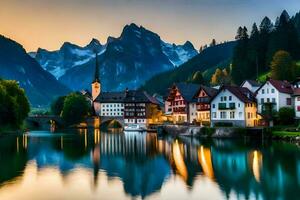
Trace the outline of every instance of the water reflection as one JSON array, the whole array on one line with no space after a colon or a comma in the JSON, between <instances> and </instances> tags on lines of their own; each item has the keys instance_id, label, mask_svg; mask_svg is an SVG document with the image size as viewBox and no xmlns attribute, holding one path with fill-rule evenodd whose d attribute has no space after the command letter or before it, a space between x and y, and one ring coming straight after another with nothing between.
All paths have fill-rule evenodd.
<instances>
[{"instance_id":1,"label":"water reflection","mask_svg":"<svg viewBox=\"0 0 300 200\"><path fill-rule=\"evenodd\" d=\"M0 199L52 199L66 197L75 197L75 199L87 199L105 195L115 199L127 199L133 197L156 199L172 199L176 198L187 199L295 199L300 195L300 149L293 145L282 143L269 143L260 144L253 142L222 140L201 141L192 139L159 139L156 134L151 133L145 134L124 134L117 131L108 133L97 130L90 131L82 129L75 133L54 133L39 131L17 136L0 137ZM57 193L52 197L46 198L40 191ZM48 184L43 183L46 179Z\"/></svg>"}]
</instances>

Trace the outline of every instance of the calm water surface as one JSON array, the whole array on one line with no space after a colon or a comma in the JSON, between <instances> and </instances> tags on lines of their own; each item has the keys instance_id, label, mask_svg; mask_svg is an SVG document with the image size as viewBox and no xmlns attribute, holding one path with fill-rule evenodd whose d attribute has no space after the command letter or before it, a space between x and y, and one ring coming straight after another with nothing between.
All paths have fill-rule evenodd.
<instances>
[{"instance_id":1,"label":"calm water surface","mask_svg":"<svg viewBox=\"0 0 300 200\"><path fill-rule=\"evenodd\" d=\"M72 200L91 199L107 199L111 200L120 199L205 199L209 200L232 199L300 199L300 149L295 145L277 142L270 143L224 140L216 140L202 141L194 139L163 139L154 134L121 134L101 132L99 130L91 131L82 130L74 133L52 133L45 131L33 131L25 135L6 136L0 137L0 200L55 200L68 199Z\"/></svg>"}]
</instances>

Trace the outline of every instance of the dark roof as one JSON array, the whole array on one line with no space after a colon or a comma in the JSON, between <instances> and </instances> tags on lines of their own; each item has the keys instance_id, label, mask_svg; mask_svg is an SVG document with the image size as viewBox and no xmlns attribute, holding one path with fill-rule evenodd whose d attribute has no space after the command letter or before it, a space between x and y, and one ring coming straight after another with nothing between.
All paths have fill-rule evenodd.
<instances>
[{"instance_id":1,"label":"dark roof","mask_svg":"<svg viewBox=\"0 0 300 200\"><path fill-rule=\"evenodd\" d=\"M245 80L241 85L242 86L245 82L249 82L250 85L254 87L260 87L262 84L254 80L250 80L249 78L249 80Z\"/></svg>"},{"instance_id":2,"label":"dark roof","mask_svg":"<svg viewBox=\"0 0 300 200\"><path fill-rule=\"evenodd\" d=\"M270 79L267 81L262 85L260 87L257 91L262 87L268 82L274 86L279 92L283 93L292 94L293 92L292 86L288 81L284 81L278 80Z\"/></svg>"},{"instance_id":3,"label":"dark roof","mask_svg":"<svg viewBox=\"0 0 300 200\"><path fill-rule=\"evenodd\" d=\"M159 104L156 100L156 99L151 96L144 91L138 90L130 90L126 91L126 94L124 98L124 102L128 102L141 103L150 103Z\"/></svg>"},{"instance_id":4,"label":"dark roof","mask_svg":"<svg viewBox=\"0 0 300 200\"><path fill-rule=\"evenodd\" d=\"M214 88L205 86L203 85L201 85L199 91L198 92L202 89L205 91L208 96L212 98L213 97L217 94L218 90Z\"/></svg>"},{"instance_id":5,"label":"dark roof","mask_svg":"<svg viewBox=\"0 0 300 200\"><path fill-rule=\"evenodd\" d=\"M198 91L200 87L201 86L197 84L187 83L176 83L175 85L178 89L180 93L187 102L191 102L195 100L196 101L194 98L195 95Z\"/></svg>"},{"instance_id":6,"label":"dark roof","mask_svg":"<svg viewBox=\"0 0 300 200\"><path fill-rule=\"evenodd\" d=\"M114 103L123 102L125 97L125 92L101 92L97 98L95 100L96 102L105 103Z\"/></svg>"},{"instance_id":7,"label":"dark roof","mask_svg":"<svg viewBox=\"0 0 300 200\"><path fill-rule=\"evenodd\" d=\"M233 95L234 95L240 100L245 103L251 103L256 102L256 99L254 93L251 92L248 88L236 86L229 86L225 85L221 87L218 92L211 100L213 100L221 91L226 90L230 91Z\"/></svg>"}]
</instances>

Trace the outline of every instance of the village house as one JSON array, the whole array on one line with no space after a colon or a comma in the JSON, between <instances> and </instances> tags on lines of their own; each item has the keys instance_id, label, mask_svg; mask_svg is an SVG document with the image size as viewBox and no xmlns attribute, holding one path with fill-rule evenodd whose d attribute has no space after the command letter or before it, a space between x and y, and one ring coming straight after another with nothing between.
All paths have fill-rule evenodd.
<instances>
[{"instance_id":1,"label":"village house","mask_svg":"<svg viewBox=\"0 0 300 200\"><path fill-rule=\"evenodd\" d=\"M295 114L296 119L300 119L300 78L297 78L296 80L291 83L293 88L293 96L292 94L293 99Z\"/></svg>"},{"instance_id":2,"label":"village house","mask_svg":"<svg viewBox=\"0 0 300 200\"><path fill-rule=\"evenodd\" d=\"M194 97L196 100L197 118L197 122L199 122L206 125L210 124L210 103L211 99L215 96L218 91L217 89L201 85L198 91Z\"/></svg>"},{"instance_id":3,"label":"village house","mask_svg":"<svg viewBox=\"0 0 300 200\"><path fill-rule=\"evenodd\" d=\"M257 111L257 106L255 97L254 93L247 88L240 87L236 86L222 86L217 93L211 100L210 107L211 105L211 126L226 125L232 126L247 127L251 127L256 126L258 122Z\"/></svg>"},{"instance_id":4,"label":"village house","mask_svg":"<svg viewBox=\"0 0 300 200\"><path fill-rule=\"evenodd\" d=\"M124 103L123 103L125 95L125 92L101 92L95 100L94 102L95 110L97 116L104 117L123 117L124 113Z\"/></svg>"},{"instance_id":5,"label":"village house","mask_svg":"<svg viewBox=\"0 0 300 200\"><path fill-rule=\"evenodd\" d=\"M293 91L292 87L290 83L286 81L282 81L278 80L268 79L256 92L256 96L258 104L258 113L263 114L267 108L269 110L268 106L274 111L278 112L280 108L285 107L293 107L292 97Z\"/></svg>"},{"instance_id":6,"label":"village house","mask_svg":"<svg viewBox=\"0 0 300 200\"><path fill-rule=\"evenodd\" d=\"M125 124L139 124L145 126L149 125L150 124L155 124L159 122L159 118L162 114L159 106L159 102L156 101L156 99L146 93L146 92L138 90L126 90L125 92L124 103L124 120Z\"/></svg>"},{"instance_id":7,"label":"village house","mask_svg":"<svg viewBox=\"0 0 300 200\"><path fill-rule=\"evenodd\" d=\"M171 87L167 98L166 97L165 105L165 109L166 113L171 115L173 123L177 124L178 123L191 123L195 121L197 121L197 99L195 98L194 97L200 87L200 85L188 83L176 83Z\"/></svg>"},{"instance_id":8,"label":"village house","mask_svg":"<svg viewBox=\"0 0 300 200\"><path fill-rule=\"evenodd\" d=\"M262 84L261 84L258 82L254 80L245 80L241 85L241 87L247 88L253 93L255 93L259 88Z\"/></svg>"}]
</instances>

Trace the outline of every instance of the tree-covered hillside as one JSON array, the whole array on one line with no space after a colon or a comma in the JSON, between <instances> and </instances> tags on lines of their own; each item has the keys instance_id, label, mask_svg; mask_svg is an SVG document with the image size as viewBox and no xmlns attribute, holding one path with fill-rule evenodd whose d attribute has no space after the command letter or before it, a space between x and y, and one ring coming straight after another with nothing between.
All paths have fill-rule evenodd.
<instances>
[{"instance_id":1,"label":"tree-covered hillside","mask_svg":"<svg viewBox=\"0 0 300 200\"><path fill-rule=\"evenodd\" d=\"M223 67L227 66L230 62L232 56L233 50L237 42L228 42L214 46L205 49L196 56L177 68L157 75L153 77L144 84L141 89L148 91L150 93L158 93L164 95L172 84L176 82L183 82L187 81L198 71L203 72L207 72L202 75L206 74L211 77L212 73L209 69L216 69L216 67ZM210 79L210 77L208 78L204 76L204 79Z\"/></svg>"},{"instance_id":2,"label":"tree-covered hillside","mask_svg":"<svg viewBox=\"0 0 300 200\"><path fill-rule=\"evenodd\" d=\"M237 33L236 40L238 41L234 50L231 75L234 83L239 84L246 79L255 79L259 78L261 74L265 74L271 70L270 75L274 78L278 78L278 76L273 76L271 64L276 58L275 54L280 51L284 51L287 53L283 53L287 57L290 55L293 60L299 60L300 56L300 44L299 40L300 36L300 12L291 18L287 12L283 11L281 15L276 20L275 24L267 17L264 18L258 27L255 22L249 35L247 27L239 27ZM289 80L293 77L290 73L286 73L280 78ZM289 64L292 66L285 65L283 66L294 68L293 64ZM285 71L285 69L280 69L276 68L276 70ZM300 74L293 74L296 75L300 75Z\"/></svg>"}]
</instances>

